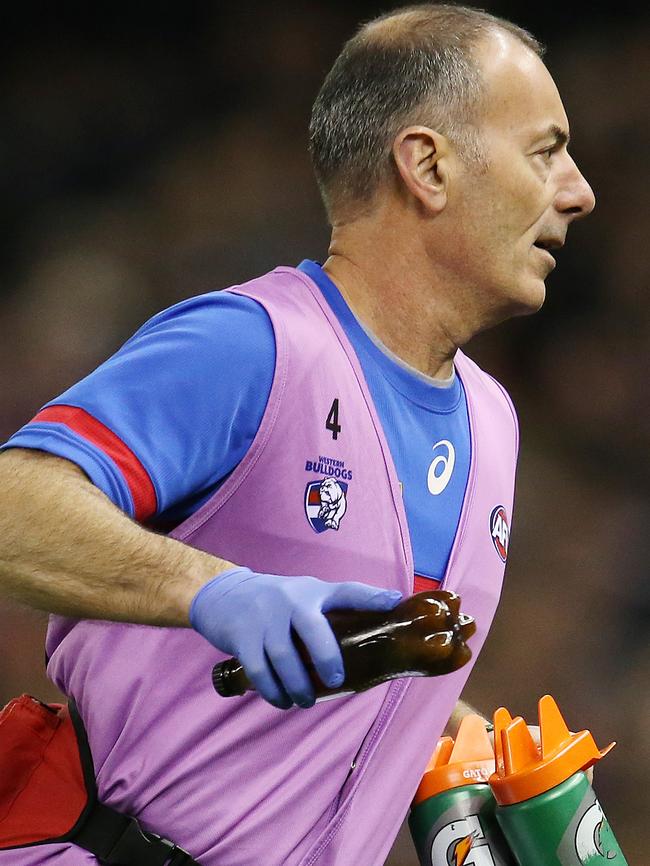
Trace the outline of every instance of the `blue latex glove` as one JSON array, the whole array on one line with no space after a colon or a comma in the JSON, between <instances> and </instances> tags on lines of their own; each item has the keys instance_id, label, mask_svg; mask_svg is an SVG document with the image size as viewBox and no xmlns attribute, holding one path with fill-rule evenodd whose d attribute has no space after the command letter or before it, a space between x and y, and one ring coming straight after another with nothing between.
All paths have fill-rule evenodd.
<instances>
[{"instance_id":1,"label":"blue latex glove","mask_svg":"<svg viewBox=\"0 0 650 866\"><path fill-rule=\"evenodd\" d=\"M340 686L344 679L343 663L339 646L323 613L336 608L367 610L390 610L401 600L401 593L356 582L329 583L313 577L288 577L256 573L247 568L239 567L221 573L201 588L192 601L189 616L192 627L217 648L238 658L256 689L267 701L278 708L287 709L295 703L304 708L314 705L314 689L290 633L292 627L303 642L323 683L332 688Z\"/></svg>"}]
</instances>

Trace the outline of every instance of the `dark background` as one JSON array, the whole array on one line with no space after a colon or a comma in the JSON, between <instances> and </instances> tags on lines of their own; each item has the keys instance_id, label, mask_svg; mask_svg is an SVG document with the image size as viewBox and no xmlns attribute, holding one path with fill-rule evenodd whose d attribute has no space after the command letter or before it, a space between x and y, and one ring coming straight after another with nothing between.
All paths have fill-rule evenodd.
<instances>
[{"instance_id":1,"label":"dark background","mask_svg":"<svg viewBox=\"0 0 650 866\"><path fill-rule=\"evenodd\" d=\"M341 45L359 22L401 4L387 3L232 4L205 3L92 6L72 12L72 5L25 3L5 11L0 40L0 192L4 222L0 236L0 438L6 438L49 400L98 364L154 312L183 298L252 277L281 264L326 256L328 233L305 149L310 103ZM596 771L595 787L630 864L646 863L650 751L648 516L650 415L647 378L650 325L647 161L650 137L650 16L635 4L613 3L599 13L587 3L533 4L494 2L483 7L530 29L549 46L546 61L559 86L571 124L574 156L596 192L597 208L588 220L573 227L548 284L548 302L537 316L508 323L470 344L469 353L508 386L520 413L522 440L514 529L502 605L465 696L488 715L499 704L535 723L538 697L553 693L573 730L589 727L602 747L615 738L620 744ZM44 616L3 602L0 635L0 703L24 691L55 699L42 670ZM402 833L388 863L396 866L416 863L406 835Z\"/></svg>"}]
</instances>

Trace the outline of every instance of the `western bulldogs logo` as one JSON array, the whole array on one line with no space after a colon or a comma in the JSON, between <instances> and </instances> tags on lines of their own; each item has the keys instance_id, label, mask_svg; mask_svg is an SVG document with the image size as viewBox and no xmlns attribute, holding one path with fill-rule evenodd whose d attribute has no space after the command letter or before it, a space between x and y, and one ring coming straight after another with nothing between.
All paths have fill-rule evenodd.
<instances>
[{"instance_id":1,"label":"western bulldogs logo","mask_svg":"<svg viewBox=\"0 0 650 866\"><path fill-rule=\"evenodd\" d=\"M346 494L348 487L347 483L330 478L326 478L320 481L309 482L306 487L305 496L305 510L307 518L314 531L320 533L328 529L338 530L342 519L346 512L347 506Z\"/></svg>"},{"instance_id":2,"label":"western bulldogs logo","mask_svg":"<svg viewBox=\"0 0 650 866\"><path fill-rule=\"evenodd\" d=\"M510 532L506 510L503 505L498 505L492 511L490 517L490 532L494 546L501 560L505 563L507 558L509 542Z\"/></svg>"}]
</instances>

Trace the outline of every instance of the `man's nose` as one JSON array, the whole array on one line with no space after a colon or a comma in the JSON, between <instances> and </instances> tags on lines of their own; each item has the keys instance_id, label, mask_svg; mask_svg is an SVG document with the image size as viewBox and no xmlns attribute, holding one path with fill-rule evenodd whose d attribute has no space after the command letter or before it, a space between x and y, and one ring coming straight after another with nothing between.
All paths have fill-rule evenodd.
<instances>
[{"instance_id":1,"label":"man's nose","mask_svg":"<svg viewBox=\"0 0 650 866\"><path fill-rule=\"evenodd\" d=\"M575 219L581 218L591 213L595 206L595 196L591 187L584 177L571 157L567 153L566 155L570 163L565 171L561 180L555 202L556 209L561 213Z\"/></svg>"}]
</instances>

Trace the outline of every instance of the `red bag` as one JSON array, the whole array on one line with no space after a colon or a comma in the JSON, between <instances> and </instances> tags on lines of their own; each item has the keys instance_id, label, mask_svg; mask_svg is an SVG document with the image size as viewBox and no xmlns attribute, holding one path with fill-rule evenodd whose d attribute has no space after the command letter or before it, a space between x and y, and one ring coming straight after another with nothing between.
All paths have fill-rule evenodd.
<instances>
[{"instance_id":1,"label":"red bag","mask_svg":"<svg viewBox=\"0 0 650 866\"><path fill-rule=\"evenodd\" d=\"M25 694L13 700L0 711L0 850L27 847L46 843L70 841L94 854L102 862L119 866L200 866L188 853L169 840L141 828L137 820L98 802L93 763L83 722L73 701L67 706L57 704L49 705Z\"/></svg>"},{"instance_id":2,"label":"red bag","mask_svg":"<svg viewBox=\"0 0 650 866\"><path fill-rule=\"evenodd\" d=\"M91 757L84 730L76 731L68 707L56 704L47 705L25 694L9 702L0 713L0 849L23 846L50 841L64 841L72 836L96 801L96 788Z\"/></svg>"}]
</instances>

